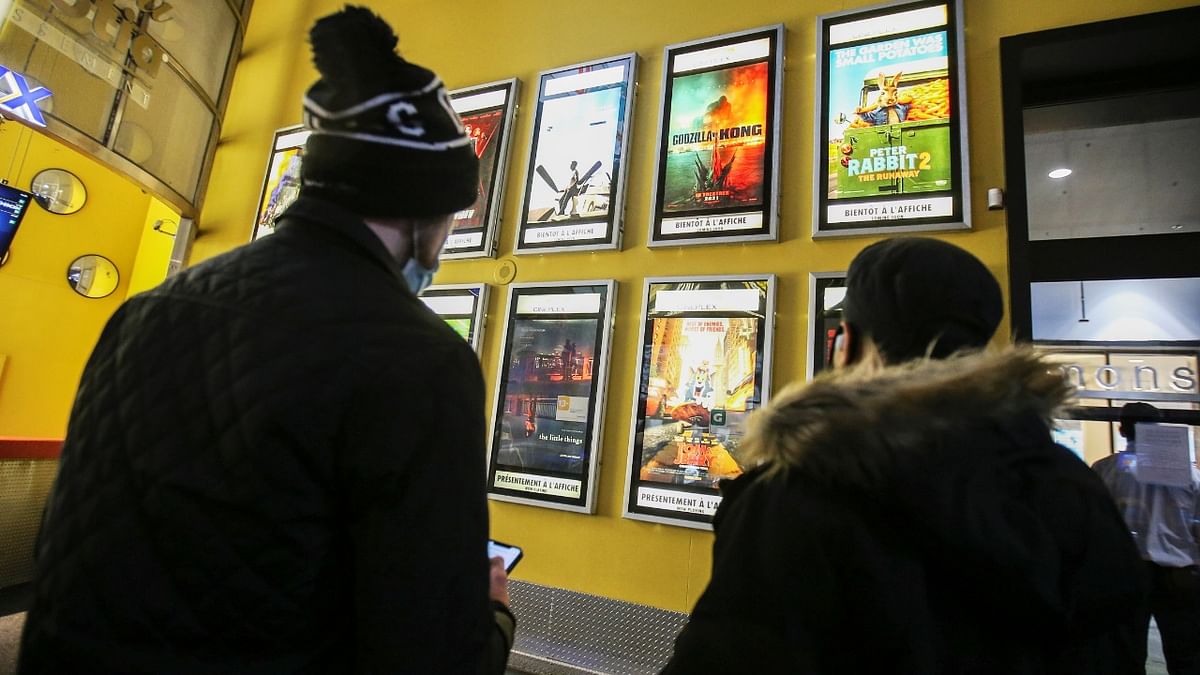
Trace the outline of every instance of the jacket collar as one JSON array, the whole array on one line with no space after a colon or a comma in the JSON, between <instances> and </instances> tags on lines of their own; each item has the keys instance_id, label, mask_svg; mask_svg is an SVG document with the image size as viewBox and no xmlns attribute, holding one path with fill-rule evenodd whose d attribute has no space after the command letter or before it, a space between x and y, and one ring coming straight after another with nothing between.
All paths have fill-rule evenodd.
<instances>
[{"instance_id":1,"label":"jacket collar","mask_svg":"<svg viewBox=\"0 0 1200 675\"><path fill-rule=\"evenodd\" d=\"M407 291L408 287L402 273L402 268L391 255L377 236L370 229L360 215L334 202L301 193L295 201L279 218L277 229L293 227L298 220L317 226L324 232L340 239L363 253L374 263L382 267Z\"/></svg>"},{"instance_id":2,"label":"jacket collar","mask_svg":"<svg viewBox=\"0 0 1200 675\"><path fill-rule=\"evenodd\" d=\"M895 367L850 369L830 372L809 383L785 389L751 421L750 431L742 446L749 459L761 461L768 474L798 468L843 485L876 490L894 480L898 467L927 463L935 466L946 458L941 454L966 455L958 442L974 438L972 445L981 443L986 435L999 435L1016 447L1036 447L1039 438L1048 438L1048 421L1072 392L1060 374L1028 349L1009 349L958 356L943 360L919 360Z\"/></svg>"}]
</instances>

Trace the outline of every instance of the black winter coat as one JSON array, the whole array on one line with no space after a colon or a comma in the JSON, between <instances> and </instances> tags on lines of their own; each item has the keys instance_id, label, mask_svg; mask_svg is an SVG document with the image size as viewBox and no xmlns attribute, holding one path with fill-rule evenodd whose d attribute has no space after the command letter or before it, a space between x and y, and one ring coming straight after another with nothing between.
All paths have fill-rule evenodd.
<instances>
[{"instance_id":1,"label":"black winter coat","mask_svg":"<svg viewBox=\"0 0 1200 675\"><path fill-rule=\"evenodd\" d=\"M482 667L502 673L505 649L488 598L483 382L473 350L407 290L398 266L362 220L336 205L302 196L282 218L276 234L205 262L124 303L105 328L83 375L40 539L33 605L27 619L19 668L21 673L112 672L179 673L475 673Z\"/></svg>"},{"instance_id":2,"label":"black winter coat","mask_svg":"<svg viewBox=\"0 0 1200 675\"><path fill-rule=\"evenodd\" d=\"M1061 400L1062 381L1029 354L1011 353L915 364L869 376L847 372L780 395L756 418L756 438L766 464L723 486L723 500L716 515L713 575L677 642L667 673L744 673L937 675L974 673L1015 674L1141 673L1134 620L1146 590L1137 551L1103 485L1081 460L1051 440L1046 420Z\"/></svg>"}]
</instances>

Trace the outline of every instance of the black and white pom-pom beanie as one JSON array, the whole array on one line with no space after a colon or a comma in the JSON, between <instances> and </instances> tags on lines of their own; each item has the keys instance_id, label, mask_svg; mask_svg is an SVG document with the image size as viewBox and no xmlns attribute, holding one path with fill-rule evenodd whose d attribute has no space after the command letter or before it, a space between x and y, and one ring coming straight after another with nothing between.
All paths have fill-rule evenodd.
<instances>
[{"instance_id":1,"label":"black and white pom-pom beanie","mask_svg":"<svg viewBox=\"0 0 1200 675\"><path fill-rule=\"evenodd\" d=\"M313 131L307 142L301 168L304 193L336 202L365 217L425 217L446 215L470 206L477 197L478 162L473 146L451 104L442 82L433 72L404 60L395 52L398 39L386 22L365 7L347 6L341 11L318 20L309 32L314 62L321 78L307 91L304 101L304 125Z\"/></svg>"}]
</instances>

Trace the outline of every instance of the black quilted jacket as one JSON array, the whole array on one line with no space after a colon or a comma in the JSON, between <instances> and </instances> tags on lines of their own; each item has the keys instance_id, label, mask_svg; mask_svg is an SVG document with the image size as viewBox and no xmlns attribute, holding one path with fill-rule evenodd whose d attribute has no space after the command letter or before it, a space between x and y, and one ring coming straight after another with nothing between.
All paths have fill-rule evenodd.
<instances>
[{"instance_id":1,"label":"black quilted jacket","mask_svg":"<svg viewBox=\"0 0 1200 675\"><path fill-rule=\"evenodd\" d=\"M496 629L488 598L483 387L480 369L472 350L406 289L397 264L359 218L335 205L302 196L283 218L276 234L206 262L125 303L108 323L84 372L40 541L34 599L23 638L20 672L272 673L305 672L474 673L495 653Z\"/></svg>"}]
</instances>

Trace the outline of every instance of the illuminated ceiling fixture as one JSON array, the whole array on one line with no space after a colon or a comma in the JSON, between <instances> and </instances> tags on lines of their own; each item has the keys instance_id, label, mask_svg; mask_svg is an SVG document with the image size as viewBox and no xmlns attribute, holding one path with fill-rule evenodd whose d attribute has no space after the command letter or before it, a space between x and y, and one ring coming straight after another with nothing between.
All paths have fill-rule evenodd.
<instances>
[{"instance_id":1,"label":"illuminated ceiling fixture","mask_svg":"<svg viewBox=\"0 0 1200 675\"><path fill-rule=\"evenodd\" d=\"M1058 169L1051 170L1048 174L1049 177L1055 179L1065 178L1073 173L1072 169L1066 168L1056 168Z\"/></svg>"}]
</instances>

